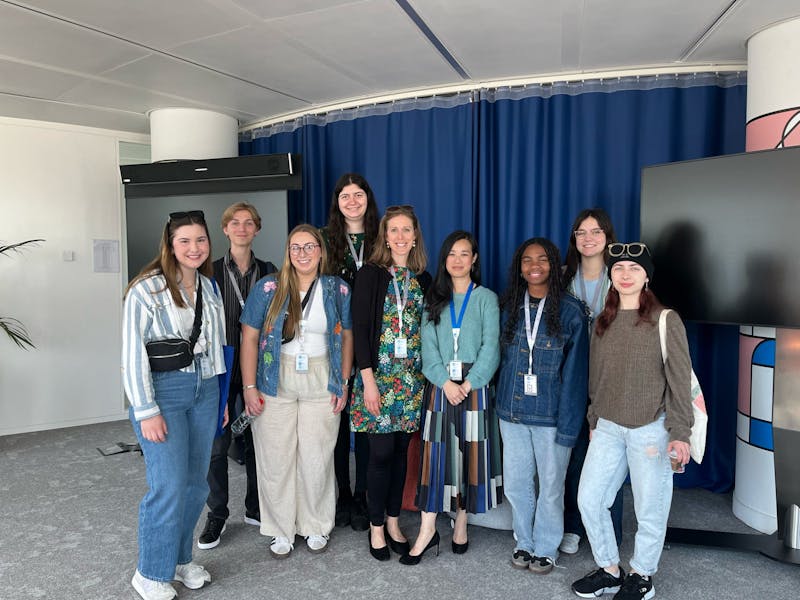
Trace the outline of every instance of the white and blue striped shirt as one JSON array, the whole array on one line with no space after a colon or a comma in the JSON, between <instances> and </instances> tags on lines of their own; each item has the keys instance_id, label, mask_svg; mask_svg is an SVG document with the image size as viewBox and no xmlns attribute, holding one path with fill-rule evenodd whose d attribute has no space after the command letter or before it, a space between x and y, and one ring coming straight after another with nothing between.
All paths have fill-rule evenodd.
<instances>
[{"instance_id":1,"label":"white and blue striped shirt","mask_svg":"<svg viewBox=\"0 0 800 600\"><path fill-rule=\"evenodd\" d=\"M154 275L140 280L129 290L124 302L123 321L122 369L124 390L133 409L134 417L138 421L160 414L160 410L154 394L149 361L145 346L150 341L179 337L189 339L195 312L192 307L181 309L175 305L163 275ZM225 330L223 302L210 279L198 273L203 289L203 313L200 339L195 347L196 352L204 351L203 378L210 378L226 371L222 348L225 343ZM193 363L181 371L195 372L195 364Z\"/></svg>"}]
</instances>

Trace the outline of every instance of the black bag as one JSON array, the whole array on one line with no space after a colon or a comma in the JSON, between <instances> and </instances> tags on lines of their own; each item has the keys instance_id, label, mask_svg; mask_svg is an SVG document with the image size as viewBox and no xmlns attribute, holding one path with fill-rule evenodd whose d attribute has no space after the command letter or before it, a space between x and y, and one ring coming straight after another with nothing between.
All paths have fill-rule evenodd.
<instances>
[{"instance_id":1,"label":"black bag","mask_svg":"<svg viewBox=\"0 0 800 600\"><path fill-rule=\"evenodd\" d=\"M151 371L158 371L158 372L179 370L190 365L194 359L193 349L199 337L202 318L202 280L198 287L193 328L189 341L182 338L173 338L148 342L145 347L148 355Z\"/></svg>"}]
</instances>

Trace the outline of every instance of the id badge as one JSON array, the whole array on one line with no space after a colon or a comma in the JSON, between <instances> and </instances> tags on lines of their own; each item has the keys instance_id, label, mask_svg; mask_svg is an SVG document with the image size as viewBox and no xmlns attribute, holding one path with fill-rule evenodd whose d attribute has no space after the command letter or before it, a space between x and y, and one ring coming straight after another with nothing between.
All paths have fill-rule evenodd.
<instances>
[{"instance_id":1,"label":"id badge","mask_svg":"<svg viewBox=\"0 0 800 600\"><path fill-rule=\"evenodd\" d=\"M449 362L449 378L454 381L462 381L463 377L462 372L463 362L459 360L453 360Z\"/></svg>"},{"instance_id":2,"label":"id badge","mask_svg":"<svg viewBox=\"0 0 800 600\"><path fill-rule=\"evenodd\" d=\"M396 338L394 342L394 354L395 358L407 358L407 338Z\"/></svg>"},{"instance_id":3,"label":"id badge","mask_svg":"<svg viewBox=\"0 0 800 600\"><path fill-rule=\"evenodd\" d=\"M296 368L296 372L303 373L308 372L309 365L308 360L308 355L304 353L296 355L296 359L295 364Z\"/></svg>"},{"instance_id":4,"label":"id badge","mask_svg":"<svg viewBox=\"0 0 800 600\"><path fill-rule=\"evenodd\" d=\"M534 374L525 374L524 377L524 394L530 396L536 396L538 392L537 376Z\"/></svg>"}]
</instances>

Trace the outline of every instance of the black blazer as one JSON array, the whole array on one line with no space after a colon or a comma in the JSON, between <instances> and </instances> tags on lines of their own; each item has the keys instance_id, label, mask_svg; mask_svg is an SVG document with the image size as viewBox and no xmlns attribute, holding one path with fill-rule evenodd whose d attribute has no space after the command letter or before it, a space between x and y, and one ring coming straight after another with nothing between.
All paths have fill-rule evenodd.
<instances>
[{"instance_id":1,"label":"black blazer","mask_svg":"<svg viewBox=\"0 0 800 600\"><path fill-rule=\"evenodd\" d=\"M356 274L351 305L353 325L355 364L357 369L372 368L376 370L378 366L378 351L380 338L383 328L383 310L387 289L392 277L388 269L367 263ZM425 271L415 275L425 295L433 277Z\"/></svg>"}]
</instances>

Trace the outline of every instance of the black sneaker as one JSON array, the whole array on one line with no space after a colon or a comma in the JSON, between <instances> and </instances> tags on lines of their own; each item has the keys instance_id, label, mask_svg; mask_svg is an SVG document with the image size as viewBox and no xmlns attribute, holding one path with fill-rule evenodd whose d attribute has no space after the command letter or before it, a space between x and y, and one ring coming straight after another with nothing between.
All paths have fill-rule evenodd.
<instances>
[{"instance_id":1,"label":"black sneaker","mask_svg":"<svg viewBox=\"0 0 800 600\"><path fill-rule=\"evenodd\" d=\"M554 562L552 558L544 556L543 557L533 556L528 567L531 572L542 575L550 573L554 567Z\"/></svg>"},{"instance_id":2,"label":"black sneaker","mask_svg":"<svg viewBox=\"0 0 800 600\"><path fill-rule=\"evenodd\" d=\"M367 506L366 493L362 492L357 492L354 496L350 508L350 523L353 530L358 531L365 531L369 529L369 522Z\"/></svg>"},{"instance_id":3,"label":"black sneaker","mask_svg":"<svg viewBox=\"0 0 800 600\"><path fill-rule=\"evenodd\" d=\"M204 529L199 538L197 544L198 548L203 549L210 549L219 546L221 534L226 530L226 521L209 516Z\"/></svg>"},{"instance_id":4,"label":"black sneaker","mask_svg":"<svg viewBox=\"0 0 800 600\"><path fill-rule=\"evenodd\" d=\"M573 583L571 587L572 591L578 596L584 598L594 598L606 594L614 593L619 591L625 579L624 571L620 568L620 572L618 576L614 576L603 569L599 568Z\"/></svg>"},{"instance_id":5,"label":"black sneaker","mask_svg":"<svg viewBox=\"0 0 800 600\"><path fill-rule=\"evenodd\" d=\"M527 551L519 549L515 549L512 555L511 564L513 568L520 569L528 569L530 565L532 558L530 554Z\"/></svg>"},{"instance_id":6,"label":"black sneaker","mask_svg":"<svg viewBox=\"0 0 800 600\"><path fill-rule=\"evenodd\" d=\"M336 506L335 515L335 526L342 527L349 525L351 521L351 509L352 497L349 493L347 494L340 493Z\"/></svg>"},{"instance_id":7,"label":"black sneaker","mask_svg":"<svg viewBox=\"0 0 800 600\"><path fill-rule=\"evenodd\" d=\"M630 573L625 579L619 591L614 597L615 600L649 600L655 596L655 592L651 576L644 576L637 573Z\"/></svg>"}]
</instances>

